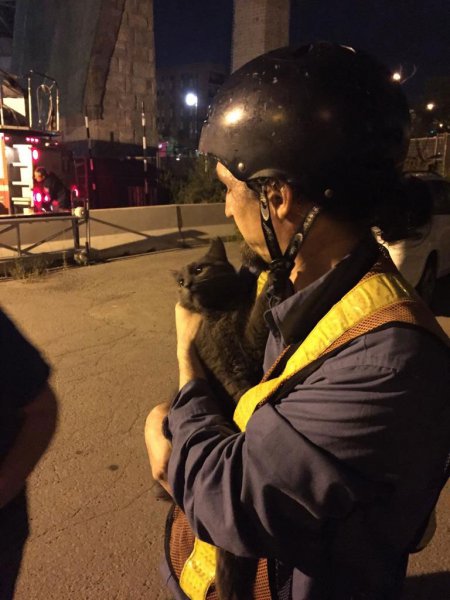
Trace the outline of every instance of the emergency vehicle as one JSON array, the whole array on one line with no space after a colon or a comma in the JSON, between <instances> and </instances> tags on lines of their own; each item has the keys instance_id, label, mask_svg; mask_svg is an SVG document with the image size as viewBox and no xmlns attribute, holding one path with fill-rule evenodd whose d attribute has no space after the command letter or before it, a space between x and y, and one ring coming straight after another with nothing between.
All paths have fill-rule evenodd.
<instances>
[{"instance_id":1,"label":"emergency vehicle","mask_svg":"<svg viewBox=\"0 0 450 600\"><path fill-rule=\"evenodd\" d=\"M0 215L27 215L52 211L52 203L43 186L38 186L32 177L36 166L42 166L48 171L54 173L63 180L67 178L69 158L65 156L64 150L57 138L60 133L59 104L59 91L56 81L47 75L31 71L24 78L1 70L0 72ZM73 189L72 194L76 196L76 186L71 186L67 179L64 184Z\"/></svg>"}]
</instances>

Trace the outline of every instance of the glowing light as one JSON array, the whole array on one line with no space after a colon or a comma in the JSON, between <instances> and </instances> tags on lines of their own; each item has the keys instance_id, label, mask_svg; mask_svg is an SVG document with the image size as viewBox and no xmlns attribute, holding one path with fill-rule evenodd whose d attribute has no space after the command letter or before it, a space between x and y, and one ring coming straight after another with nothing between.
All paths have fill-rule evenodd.
<instances>
[{"instance_id":1,"label":"glowing light","mask_svg":"<svg viewBox=\"0 0 450 600\"><path fill-rule=\"evenodd\" d=\"M401 81L402 77L400 72L394 72L392 75L392 80L395 81Z\"/></svg>"},{"instance_id":2,"label":"glowing light","mask_svg":"<svg viewBox=\"0 0 450 600\"><path fill-rule=\"evenodd\" d=\"M428 104L427 102L426 108L427 110L432 111L435 107L435 103L431 102L429 102Z\"/></svg>"},{"instance_id":3,"label":"glowing light","mask_svg":"<svg viewBox=\"0 0 450 600\"><path fill-rule=\"evenodd\" d=\"M77 199L79 196L79 191L77 187L78 186L72 185L70 189L71 189L71 191Z\"/></svg>"},{"instance_id":4,"label":"glowing light","mask_svg":"<svg viewBox=\"0 0 450 600\"><path fill-rule=\"evenodd\" d=\"M42 194L40 192L36 192L35 195L35 200L38 204L39 203L42 201Z\"/></svg>"},{"instance_id":5,"label":"glowing light","mask_svg":"<svg viewBox=\"0 0 450 600\"><path fill-rule=\"evenodd\" d=\"M36 149L32 149L32 157L34 161L37 161L39 158L39 151Z\"/></svg>"},{"instance_id":6,"label":"glowing light","mask_svg":"<svg viewBox=\"0 0 450 600\"><path fill-rule=\"evenodd\" d=\"M232 109L227 113L225 114L224 119L226 125L234 125L238 123L243 118L244 114L244 110L240 107L237 107Z\"/></svg>"},{"instance_id":7,"label":"glowing light","mask_svg":"<svg viewBox=\"0 0 450 600\"><path fill-rule=\"evenodd\" d=\"M193 107L194 106L196 107L198 104L198 97L195 93L191 92L188 92L185 97L185 103L189 106Z\"/></svg>"}]
</instances>

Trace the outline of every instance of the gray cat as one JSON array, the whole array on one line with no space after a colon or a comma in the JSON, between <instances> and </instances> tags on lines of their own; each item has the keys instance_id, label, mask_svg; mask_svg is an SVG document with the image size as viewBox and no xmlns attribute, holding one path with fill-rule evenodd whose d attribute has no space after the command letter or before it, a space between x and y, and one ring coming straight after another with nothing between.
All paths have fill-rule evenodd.
<instances>
[{"instance_id":1,"label":"gray cat","mask_svg":"<svg viewBox=\"0 0 450 600\"><path fill-rule=\"evenodd\" d=\"M268 309L265 293L256 298L256 277L246 266L237 272L232 264L228 261L224 245L220 238L216 238L211 241L210 249L202 258L187 265L175 275L179 288L179 301L182 306L203 315L202 325L195 341L197 351L207 373L208 379L216 392L223 398L228 398L234 401L233 408L244 392L258 383L261 379L263 373L262 366L268 330L262 314Z\"/></svg>"},{"instance_id":2,"label":"gray cat","mask_svg":"<svg viewBox=\"0 0 450 600\"><path fill-rule=\"evenodd\" d=\"M201 327L195 341L197 351L215 395L221 398L230 408L230 416L242 394L260 381L263 374L262 366L268 331L263 315L268 307L265 292L256 297L257 278L246 266L237 272L228 260L223 242L218 238L214 238L208 251L202 258L187 265L175 275L179 288L179 300L181 305L204 316ZM220 600L247 600L252 597L252 591L257 565L257 559L237 557L225 550L218 548L215 586ZM252 256L252 263L260 268L266 265L257 263L256 257Z\"/></svg>"}]
</instances>

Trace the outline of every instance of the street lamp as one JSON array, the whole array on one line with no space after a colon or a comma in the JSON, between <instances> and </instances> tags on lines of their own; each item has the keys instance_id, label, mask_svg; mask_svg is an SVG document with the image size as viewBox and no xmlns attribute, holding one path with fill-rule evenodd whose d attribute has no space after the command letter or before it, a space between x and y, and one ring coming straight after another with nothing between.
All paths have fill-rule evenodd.
<instances>
[{"instance_id":1,"label":"street lamp","mask_svg":"<svg viewBox=\"0 0 450 600\"><path fill-rule=\"evenodd\" d=\"M198 97L196 93L192 92L188 92L185 96L185 101L186 105L190 107L194 107L195 109L194 135L197 136L197 119L198 101Z\"/></svg>"},{"instance_id":2,"label":"street lamp","mask_svg":"<svg viewBox=\"0 0 450 600\"><path fill-rule=\"evenodd\" d=\"M429 112L430 111L434 110L435 106L435 103L433 102L429 102L428 104L427 102L426 108Z\"/></svg>"}]
</instances>

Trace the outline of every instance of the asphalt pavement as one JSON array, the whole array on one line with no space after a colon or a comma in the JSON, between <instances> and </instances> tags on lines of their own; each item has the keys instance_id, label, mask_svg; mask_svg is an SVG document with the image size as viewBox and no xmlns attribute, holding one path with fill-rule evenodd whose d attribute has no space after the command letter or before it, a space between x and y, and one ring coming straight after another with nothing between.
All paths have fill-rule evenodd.
<instances>
[{"instance_id":1,"label":"asphalt pavement","mask_svg":"<svg viewBox=\"0 0 450 600\"><path fill-rule=\"evenodd\" d=\"M41 350L53 366L52 382L60 400L60 420L54 442L30 479L31 536L27 547L16 596L18 600L169 600L158 571L163 545L163 532L167 505L154 498L143 438L145 416L155 404L170 397L176 388L175 337L173 314L176 292L172 271L203 253L197 248L153 253L85 267L62 269L34 279L1 281L0 302L6 311ZM448 551L450 523L450 491L448 487L439 504L437 533L431 545L411 560L405 600L450 600L450 555ZM443 282L436 307L442 324L450 334L450 284ZM231 258L238 259L237 243L227 244Z\"/></svg>"}]
</instances>

